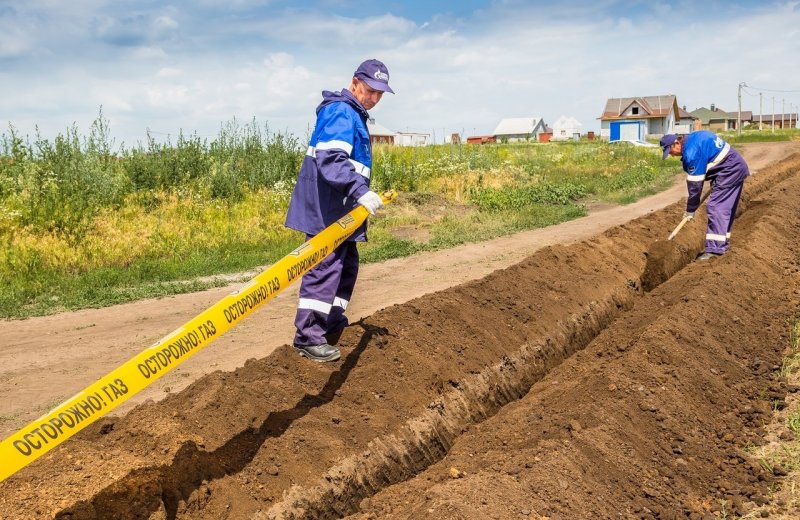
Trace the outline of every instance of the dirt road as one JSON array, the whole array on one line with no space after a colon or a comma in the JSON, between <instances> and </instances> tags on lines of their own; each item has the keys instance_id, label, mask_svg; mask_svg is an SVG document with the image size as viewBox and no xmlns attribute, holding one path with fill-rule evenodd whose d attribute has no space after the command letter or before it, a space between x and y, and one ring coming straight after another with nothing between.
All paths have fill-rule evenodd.
<instances>
[{"instance_id":1,"label":"dirt road","mask_svg":"<svg viewBox=\"0 0 800 520\"><path fill-rule=\"evenodd\" d=\"M190 319L242 284L202 292L24 320L0 321L0 439L11 433L99 378ZM545 246L570 243L588 238L610 228L666 206L685 196L684 184L679 180L673 188L630 205L602 209L583 218L548 228L524 232L481 243L463 245L452 249L363 266L356 291L348 311L353 322L380 309L482 277L494 271L514 264ZM243 365L247 359L263 357L293 338L293 321L298 289L296 284L223 337L119 408L121 414L147 399L159 400L169 393L181 390L204 374L217 370L232 370ZM754 172L800 149L800 143L748 144L742 151Z\"/></svg>"}]
</instances>

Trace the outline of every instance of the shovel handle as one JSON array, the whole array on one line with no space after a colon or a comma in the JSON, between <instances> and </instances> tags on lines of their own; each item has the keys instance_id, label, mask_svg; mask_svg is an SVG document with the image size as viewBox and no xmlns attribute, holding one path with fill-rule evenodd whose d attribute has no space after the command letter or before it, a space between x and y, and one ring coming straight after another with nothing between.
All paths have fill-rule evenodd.
<instances>
[{"instance_id":1,"label":"shovel handle","mask_svg":"<svg viewBox=\"0 0 800 520\"><path fill-rule=\"evenodd\" d=\"M672 240L680 230L691 218L691 217L686 216L688 217L684 217L681 221L676 227L670 234L667 240Z\"/></svg>"},{"instance_id":2,"label":"shovel handle","mask_svg":"<svg viewBox=\"0 0 800 520\"><path fill-rule=\"evenodd\" d=\"M686 216L683 219L670 234L666 240L672 240L680 230L688 221L692 220L693 217ZM703 204L703 202L707 199L711 192L711 188L702 195L698 207Z\"/></svg>"}]
</instances>

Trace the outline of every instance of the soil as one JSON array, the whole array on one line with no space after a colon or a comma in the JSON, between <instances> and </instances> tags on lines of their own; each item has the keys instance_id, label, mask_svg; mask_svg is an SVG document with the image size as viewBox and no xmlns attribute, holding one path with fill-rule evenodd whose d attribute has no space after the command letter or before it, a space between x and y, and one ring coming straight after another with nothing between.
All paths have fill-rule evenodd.
<instances>
[{"instance_id":1,"label":"soil","mask_svg":"<svg viewBox=\"0 0 800 520\"><path fill-rule=\"evenodd\" d=\"M779 369L800 300L800 206L800 142L743 146L751 170L728 254L706 263L689 263L647 292L641 288L647 250L681 220L684 184L636 204L595 212L580 220L483 243L364 267L349 314L355 321L340 339L341 361L317 365L297 356L285 344L291 337L296 292L290 290L127 404L124 415L105 417L0 485L0 518L149 518L153 519L282 518L703 518L745 514L764 501L777 481L747 449L762 444L772 412L795 388L781 379ZM0 324L0 415L5 436L105 373L232 291L227 289ZM690 254L702 248L705 215L702 209L674 240Z\"/></svg>"}]
</instances>

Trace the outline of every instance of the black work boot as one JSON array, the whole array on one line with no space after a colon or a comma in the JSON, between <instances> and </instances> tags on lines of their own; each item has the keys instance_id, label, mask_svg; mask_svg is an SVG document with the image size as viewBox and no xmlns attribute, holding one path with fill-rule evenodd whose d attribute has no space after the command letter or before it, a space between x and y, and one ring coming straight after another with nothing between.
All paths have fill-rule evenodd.
<instances>
[{"instance_id":1,"label":"black work boot","mask_svg":"<svg viewBox=\"0 0 800 520\"><path fill-rule=\"evenodd\" d=\"M338 360L340 357L340 353L339 349L328 344L325 343L320 345L294 345L294 348L300 355L317 362L330 362Z\"/></svg>"},{"instance_id":2,"label":"black work boot","mask_svg":"<svg viewBox=\"0 0 800 520\"><path fill-rule=\"evenodd\" d=\"M696 260L701 261L706 261L711 260L720 256L721 256L721 254L709 252L703 252L703 253L699 255L696 259Z\"/></svg>"},{"instance_id":3,"label":"black work boot","mask_svg":"<svg viewBox=\"0 0 800 520\"><path fill-rule=\"evenodd\" d=\"M326 342L330 345L335 346L339 341L344 330L343 328L337 331L329 333L325 335Z\"/></svg>"}]
</instances>

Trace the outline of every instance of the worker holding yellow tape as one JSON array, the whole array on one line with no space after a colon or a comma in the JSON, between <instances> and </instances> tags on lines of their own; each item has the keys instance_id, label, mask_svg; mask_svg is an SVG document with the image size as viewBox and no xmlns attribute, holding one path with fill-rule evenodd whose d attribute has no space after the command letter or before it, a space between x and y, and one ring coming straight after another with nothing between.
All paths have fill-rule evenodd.
<instances>
[{"instance_id":1,"label":"worker holding yellow tape","mask_svg":"<svg viewBox=\"0 0 800 520\"><path fill-rule=\"evenodd\" d=\"M371 58L361 63L353 75L349 87L339 92L322 91L323 100L317 108L316 125L293 192L286 219L286 225L311 237L326 227L346 211L359 205L364 206L372 215L382 204L382 199L370 189L371 145L367 122L370 115L366 112L378 104L384 92L390 92L388 68L381 62ZM317 362L337 361L341 354L335 344L341 332L348 324L345 311L353 292L359 268L359 258L356 242L366 241L366 222L330 256L303 277L295 322L297 331L293 342L295 350L301 355Z\"/></svg>"},{"instance_id":2,"label":"worker holding yellow tape","mask_svg":"<svg viewBox=\"0 0 800 520\"><path fill-rule=\"evenodd\" d=\"M0 442L0 483L4 480L71 437L112 410L183 362L226 332L333 252L363 225L369 214L367 208L360 205L257 276L243 287L227 296L153 345L49 412ZM390 202L396 195L393 191L381 195L382 203Z\"/></svg>"},{"instance_id":3,"label":"worker holding yellow tape","mask_svg":"<svg viewBox=\"0 0 800 520\"><path fill-rule=\"evenodd\" d=\"M368 110L375 106L385 91L392 92L388 85L388 69L378 60L366 60L355 72L350 87L338 93L324 92L314 133L300 172L287 216L286 226L307 233L307 241L240 289L224 298L181 327L40 418L0 442L0 482L51 450L126 401L219 337L296 280L303 277L297 321L298 331L294 345L300 354L316 361L334 361L340 358L339 350L327 343L326 334L339 332L347 325L344 310L352 292L358 272L357 241L366 241L366 218L395 197L394 191L380 195L370 190L371 146L367 128Z\"/></svg>"}]
</instances>

